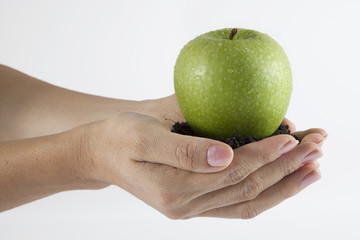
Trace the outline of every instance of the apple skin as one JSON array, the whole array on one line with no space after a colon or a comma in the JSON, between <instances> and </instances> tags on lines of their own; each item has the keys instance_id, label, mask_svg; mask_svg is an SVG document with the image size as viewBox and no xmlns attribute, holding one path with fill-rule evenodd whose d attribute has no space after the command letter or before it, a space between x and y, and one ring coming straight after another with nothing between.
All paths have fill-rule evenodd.
<instances>
[{"instance_id":1,"label":"apple skin","mask_svg":"<svg viewBox=\"0 0 360 240\"><path fill-rule=\"evenodd\" d=\"M290 65L287 57L281 46L268 35L252 30L237 28L237 32L230 41L229 37L233 28L227 28L206 33L199 36L192 40L183 47L177 59L174 70L174 84L176 96L182 113L192 128L198 135L206 137L224 137L237 136L266 137L271 135L280 125L286 113L290 100L292 89L292 78Z\"/></svg>"}]
</instances>

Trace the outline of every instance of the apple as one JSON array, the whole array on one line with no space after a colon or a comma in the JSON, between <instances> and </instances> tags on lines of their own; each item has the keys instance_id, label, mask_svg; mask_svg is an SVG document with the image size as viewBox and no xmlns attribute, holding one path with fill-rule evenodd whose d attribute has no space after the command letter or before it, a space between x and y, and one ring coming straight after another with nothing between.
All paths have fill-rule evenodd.
<instances>
[{"instance_id":1,"label":"apple","mask_svg":"<svg viewBox=\"0 0 360 240\"><path fill-rule=\"evenodd\" d=\"M238 28L227 28L202 34L189 42L183 47L177 59L174 70L174 87L179 106L185 118L192 128L199 136L212 137L248 136L260 138L270 136L280 125L287 111L292 91L292 78L290 65L287 57L281 46L269 36L257 31Z\"/></svg>"}]
</instances>

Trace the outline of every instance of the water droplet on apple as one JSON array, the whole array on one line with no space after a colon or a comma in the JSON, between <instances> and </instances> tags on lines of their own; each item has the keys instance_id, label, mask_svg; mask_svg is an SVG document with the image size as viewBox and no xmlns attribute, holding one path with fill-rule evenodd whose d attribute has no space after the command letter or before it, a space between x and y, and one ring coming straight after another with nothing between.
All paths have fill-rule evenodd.
<instances>
[{"instance_id":1,"label":"water droplet on apple","mask_svg":"<svg viewBox=\"0 0 360 240\"><path fill-rule=\"evenodd\" d=\"M233 69L229 68L227 68L227 71L232 74L234 71Z\"/></svg>"}]
</instances>

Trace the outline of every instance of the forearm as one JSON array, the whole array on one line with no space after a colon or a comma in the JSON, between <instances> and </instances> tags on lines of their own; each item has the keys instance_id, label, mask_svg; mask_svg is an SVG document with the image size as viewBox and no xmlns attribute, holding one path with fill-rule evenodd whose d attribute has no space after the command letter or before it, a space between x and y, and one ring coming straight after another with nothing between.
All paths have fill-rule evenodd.
<instances>
[{"instance_id":1,"label":"forearm","mask_svg":"<svg viewBox=\"0 0 360 240\"><path fill-rule=\"evenodd\" d=\"M84 153L81 152L78 139L82 134L73 135L73 131L60 134L9 142L0 143L0 212L40 198L62 191L80 189L95 189L107 186L107 184L93 181L88 175L91 164L84 162Z\"/></svg>"},{"instance_id":2,"label":"forearm","mask_svg":"<svg viewBox=\"0 0 360 240\"><path fill-rule=\"evenodd\" d=\"M139 111L140 103L135 101L128 101L101 97L77 92L57 87L24 74L8 67L0 65L0 141L5 141L40 136L61 132L82 124L107 118L115 113L123 111Z\"/></svg>"}]
</instances>

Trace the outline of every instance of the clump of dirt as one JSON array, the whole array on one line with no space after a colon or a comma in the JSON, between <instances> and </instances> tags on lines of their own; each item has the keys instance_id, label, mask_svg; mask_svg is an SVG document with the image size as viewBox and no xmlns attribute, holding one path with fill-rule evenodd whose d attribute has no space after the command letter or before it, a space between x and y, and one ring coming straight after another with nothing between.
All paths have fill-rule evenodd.
<instances>
[{"instance_id":1,"label":"clump of dirt","mask_svg":"<svg viewBox=\"0 0 360 240\"><path fill-rule=\"evenodd\" d=\"M226 138L219 136L219 137L212 138L214 139L223 142L229 145L234 149L250 143L262 140L265 138L249 137L234 136ZM184 135L194 136L198 136L201 137L194 132L188 122L175 122L172 128L172 132ZM280 125L278 129L270 136L269 137L282 134L288 134L292 136L296 139L299 140L297 136L290 133L289 126L287 125Z\"/></svg>"}]
</instances>

